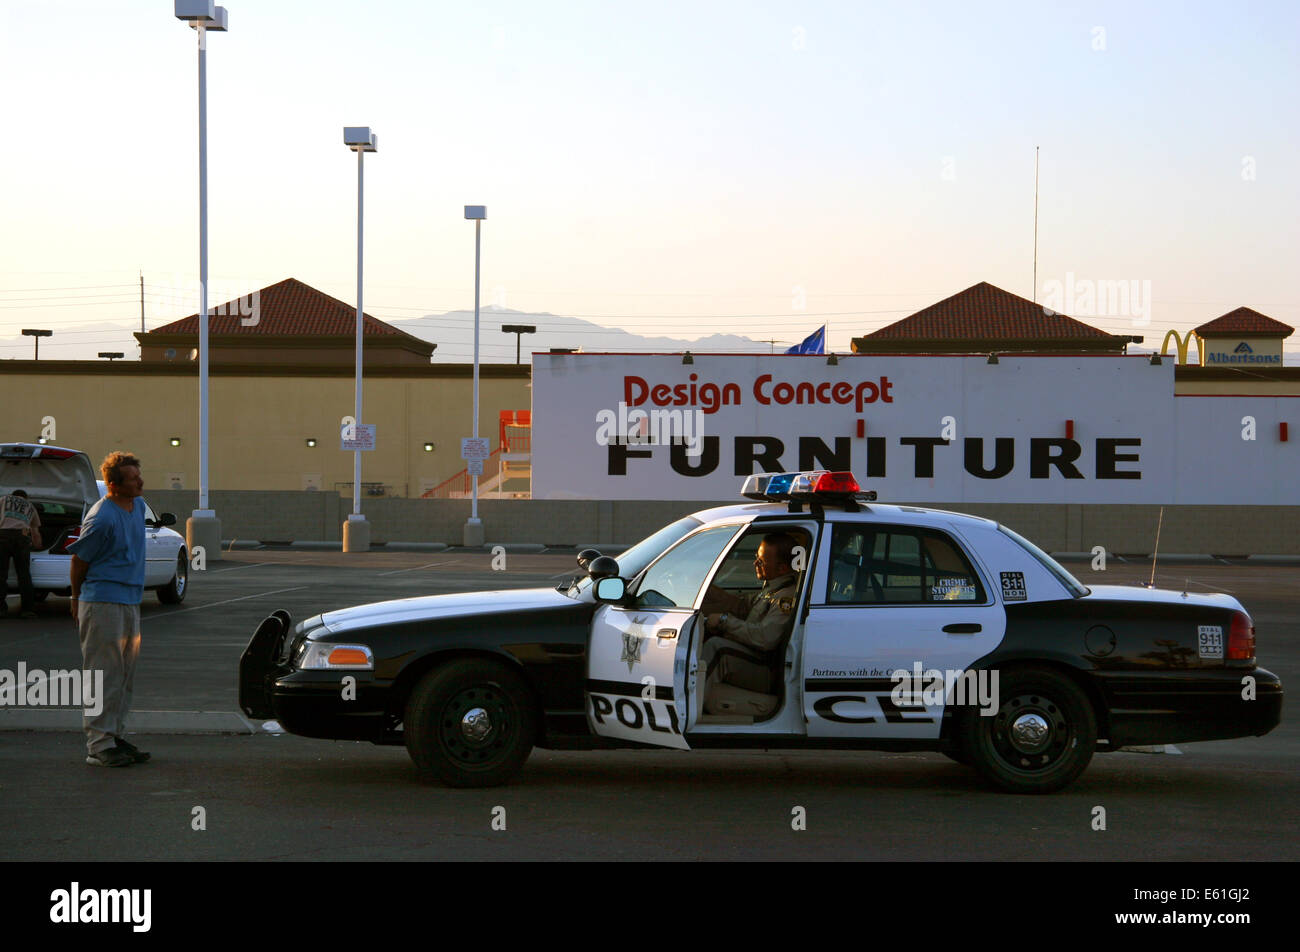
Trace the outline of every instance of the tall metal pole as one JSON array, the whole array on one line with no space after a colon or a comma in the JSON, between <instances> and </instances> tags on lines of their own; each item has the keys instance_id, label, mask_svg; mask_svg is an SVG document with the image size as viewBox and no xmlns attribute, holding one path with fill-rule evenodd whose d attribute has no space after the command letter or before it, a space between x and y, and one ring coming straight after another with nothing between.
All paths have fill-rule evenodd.
<instances>
[{"instance_id":1,"label":"tall metal pole","mask_svg":"<svg viewBox=\"0 0 1300 952\"><path fill-rule=\"evenodd\" d=\"M480 300L480 250L481 220L476 220L475 257L475 304L474 337L473 394L473 423L472 434L476 440L479 435L479 322ZM472 503L471 520L476 522L478 518L477 508L479 476L471 474L472 486Z\"/></svg>"},{"instance_id":2,"label":"tall metal pole","mask_svg":"<svg viewBox=\"0 0 1300 952\"><path fill-rule=\"evenodd\" d=\"M200 256L199 362L200 416L199 463L200 472L199 510L209 510L208 454L209 446L209 376L208 244L206 130L206 28L200 20L196 26L198 38L199 130Z\"/></svg>"},{"instance_id":3,"label":"tall metal pole","mask_svg":"<svg viewBox=\"0 0 1300 952\"><path fill-rule=\"evenodd\" d=\"M358 148L357 152L358 158L357 260L357 302L355 358L355 397L354 418L357 428L362 424L362 377L363 355L363 304L362 300L363 286L363 165L364 149ZM358 448L354 453L353 507L352 512L354 516L360 516L361 452Z\"/></svg>"},{"instance_id":4,"label":"tall metal pole","mask_svg":"<svg viewBox=\"0 0 1300 952\"><path fill-rule=\"evenodd\" d=\"M1034 204L1034 240L1033 273L1033 295L1032 300L1036 303L1037 289L1036 276L1037 260L1038 218L1039 161L1039 146L1035 147L1035 181Z\"/></svg>"}]
</instances>

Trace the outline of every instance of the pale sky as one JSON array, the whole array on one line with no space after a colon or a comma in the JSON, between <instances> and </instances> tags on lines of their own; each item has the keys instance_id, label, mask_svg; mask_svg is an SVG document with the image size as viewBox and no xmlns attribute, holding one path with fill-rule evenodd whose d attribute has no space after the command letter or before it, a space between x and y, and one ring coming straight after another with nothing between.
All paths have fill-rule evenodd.
<instances>
[{"instance_id":1,"label":"pale sky","mask_svg":"<svg viewBox=\"0 0 1300 952\"><path fill-rule=\"evenodd\" d=\"M1029 3L483 2L231 0L229 32L208 37L210 260L214 302L291 276L355 302L356 158L342 143L343 125L372 125L380 150L366 158L366 312L391 320L473 306L473 225L463 220L462 205L484 203L483 303L576 316L641 333L689 337L719 332L795 341L828 322L832 349L981 280L1033 297L1034 147L1041 146L1038 281L1110 281L1151 282L1151 324L1135 329L1133 316L1065 312L1117 334L1186 330L1243 304L1300 327L1300 294L1294 285L1300 233L1300 5L1293 3ZM0 7L0 86L5 92L5 146L0 162L0 339L29 326L55 329L41 352L55 358L75 327L107 321L139 325L138 272L144 270L148 328L197 309L197 42L166 0L5 0ZM28 357L28 340L0 356Z\"/></svg>"}]
</instances>

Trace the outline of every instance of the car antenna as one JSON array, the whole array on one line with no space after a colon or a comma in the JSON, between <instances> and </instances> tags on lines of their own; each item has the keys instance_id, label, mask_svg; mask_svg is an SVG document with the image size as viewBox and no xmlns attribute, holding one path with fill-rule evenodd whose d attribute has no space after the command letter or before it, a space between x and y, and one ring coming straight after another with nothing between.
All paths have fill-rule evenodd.
<instances>
[{"instance_id":1,"label":"car antenna","mask_svg":"<svg viewBox=\"0 0 1300 952\"><path fill-rule=\"evenodd\" d=\"M1159 516L1153 556L1152 567L1150 580L1146 587L1150 588L1154 588L1154 582L1158 552L1159 540L1163 517L1163 506L1160 507Z\"/></svg>"}]
</instances>

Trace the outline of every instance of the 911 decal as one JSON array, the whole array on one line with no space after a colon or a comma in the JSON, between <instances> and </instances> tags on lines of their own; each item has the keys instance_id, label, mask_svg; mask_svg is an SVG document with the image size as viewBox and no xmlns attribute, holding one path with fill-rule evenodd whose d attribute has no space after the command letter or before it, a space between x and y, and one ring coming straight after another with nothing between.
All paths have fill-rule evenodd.
<instances>
[{"instance_id":1,"label":"911 decal","mask_svg":"<svg viewBox=\"0 0 1300 952\"><path fill-rule=\"evenodd\" d=\"M1221 626L1198 625L1198 656L1203 659L1223 659L1223 630Z\"/></svg>"},{"instance_id":2,"label":"911 decal","mask_svg":"<svg viewBox=\"0 0 1300 952\"><path fill-rule=\"evenodd\" d=\"M1026 601L1027 595L1023 572L1001 572L1000 575L1003 601Z\"/></svg>"}]
</instances>

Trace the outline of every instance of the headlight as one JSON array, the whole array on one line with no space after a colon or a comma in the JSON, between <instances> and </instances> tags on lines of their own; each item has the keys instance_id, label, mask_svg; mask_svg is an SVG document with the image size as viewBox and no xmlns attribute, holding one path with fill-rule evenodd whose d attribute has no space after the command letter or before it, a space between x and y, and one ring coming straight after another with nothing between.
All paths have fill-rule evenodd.
<instances>
[{"instance_id":1,"label":"headlight","mask_svg":"<svg viewBox=\"0 0 1300 952\"><path fill-rule=\"evenodd\" d=\"M365 645L331 643L307 640L298 648L298 656L295 660L296 666L303 670L321 669L342 670L374 670L372 651Z\"/></svg>"}]
</instances>

